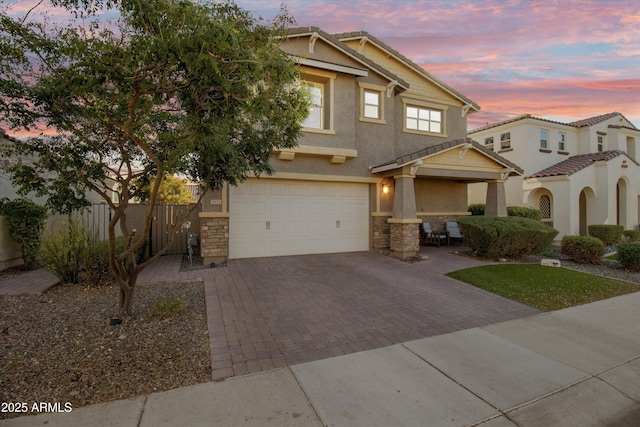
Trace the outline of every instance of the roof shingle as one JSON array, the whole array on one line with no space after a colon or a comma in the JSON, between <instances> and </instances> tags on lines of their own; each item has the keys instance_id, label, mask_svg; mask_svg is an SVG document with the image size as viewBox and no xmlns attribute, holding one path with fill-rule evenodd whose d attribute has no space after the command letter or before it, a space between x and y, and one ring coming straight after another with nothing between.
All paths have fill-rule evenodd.
<instances>
[{"instance_id":1,"label":"roof shingle","mask_svg":"<svg viewBox=\"0 0 640 427\"><path fill-rule=\"evenodd\" d=\"M622 150L610 150L605 152L591 153L572 156L561 162L555 164L525 178L537 178L557 176L568 176L576 173L599 161L608 161L621 155L626 155Z\"/></svg>"}]
</instances>

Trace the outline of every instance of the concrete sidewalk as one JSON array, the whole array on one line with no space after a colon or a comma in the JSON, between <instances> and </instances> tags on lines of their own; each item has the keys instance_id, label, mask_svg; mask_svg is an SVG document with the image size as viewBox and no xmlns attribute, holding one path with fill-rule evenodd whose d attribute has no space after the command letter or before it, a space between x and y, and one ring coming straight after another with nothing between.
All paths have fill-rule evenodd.
<instances>
[{"instance_id":1,"label":"concrete sidewalk","mask_svg":"<svg viewBox=\"0 0 640 427\"><path fill-rule=\"evenodd\" d=\"M68 413L39 415L0 421L0 426L144 426L329 426L548 426L640 426L640 292L590 304L371 350L188 387L127 400L80 408Z\"/></svg>"}]
</instances>

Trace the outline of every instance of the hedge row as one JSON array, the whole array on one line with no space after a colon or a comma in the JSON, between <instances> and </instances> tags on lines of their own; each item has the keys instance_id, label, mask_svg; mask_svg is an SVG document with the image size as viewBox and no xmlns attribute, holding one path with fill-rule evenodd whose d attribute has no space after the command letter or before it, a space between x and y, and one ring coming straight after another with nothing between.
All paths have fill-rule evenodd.
<instances>
[{"instance_id":1,"label":"hedge row","mask_svg":"<svg viewBox=\"0 0 640 427\"><path fill-rule=\"evenodd\" d=\"M465 238L465 243L480 256L496 258L504 257L509 258L519 258L545 250L553 241L558 231L538 221L527 218L517 217L503 217L470 216L458 218L458 223Z\"/></svg>"},{"instance_id":2,"label":"hedge row","mask_svg":"<svg viewBox=\"0 0 640 427\"><path fill-rule=\"evenodd\" d=\"M507 206L507 212L508 216L529 218L531 219L540 221L542 218L542 213L540 210L528 207L516 206ZM480 216L485 215L486 205L484 204L472 204L468 206L468 211L474 216Z\"/></svg>"}]
</instances>

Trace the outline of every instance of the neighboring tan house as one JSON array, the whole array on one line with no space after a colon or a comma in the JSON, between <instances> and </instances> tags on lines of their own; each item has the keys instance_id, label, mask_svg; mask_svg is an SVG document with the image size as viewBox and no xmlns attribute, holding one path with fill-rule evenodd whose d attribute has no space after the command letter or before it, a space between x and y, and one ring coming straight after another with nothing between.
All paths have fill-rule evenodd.
<instances>
[{"instance_id":1,"label":"neighboring tan house","mask_svg":"<svg viewBox=\"0 0 640 427\"><path fill-rule=\"evenodd\" d=\"M315 27L292 29L288 38L282 40L282 49L294 57L304 74L302 83L310 89L314 104L304 125L298 147L274 152L271 161L276 173L270 177L250 178L238 186L229 186L205 196L201 218L201 253L206 263L234 258L358 251L388 251L399 259L414 256L419 249L419 225L424 220L430 221L434 230L444 228L444 222L467 214L467 185L481 181L488 186L484 199L489 214L506 216L504 184L508 177L521 174L522 170L513 163L467 137L467 115L479 110L479 106L376 38L364 32L331 35Z\"/></svg>"},{"instance_id":2,"label":"neighboring tan house","mask_svg":"<svg viewBox=\"0 0 640 427\"><path fill-rule=\"evenodd\" d=\"M565 235L586 235L588 224L621 224L627 229L637 229L639 220L640 170L638 163L640 152L640 130L621 114L615 112L566 124L527 115L523 115L504 121L492 124L470 131L469 136L500 155L521 166L524 170L524 175L509 180L506 184L507 205L534 207L542 211L543 219L559 231L558 239ZM469 203L484 203L482 195L484 189L482 185L469 186Z\"/></svg>"}]
</instances>

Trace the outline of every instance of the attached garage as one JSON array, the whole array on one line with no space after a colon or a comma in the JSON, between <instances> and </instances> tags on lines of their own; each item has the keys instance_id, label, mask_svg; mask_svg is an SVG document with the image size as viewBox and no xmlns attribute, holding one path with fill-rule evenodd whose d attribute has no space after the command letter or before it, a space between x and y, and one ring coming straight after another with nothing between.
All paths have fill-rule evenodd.
<instances>
[{"instance_id":1,"label":"attached garage","mask_svg":"<svg viewBox=\"0 0 640 427\"><path fill-rule=\"evenodd\" d=\"M334 182L288 180L266 178L248 180L236 187L230 187L229 196L229 258L244 258L290 255L359 251L369 251L369 184Z\"/></svg>"}]
</instances>

